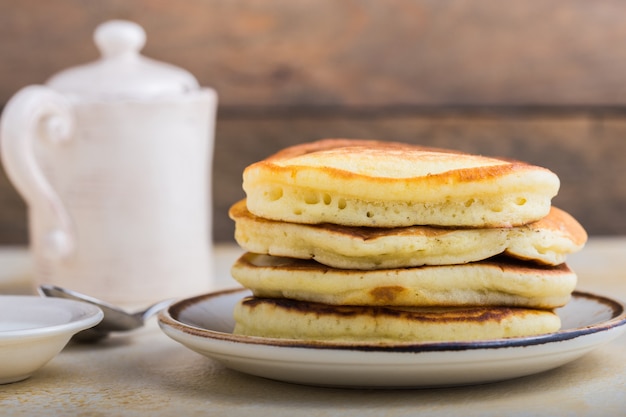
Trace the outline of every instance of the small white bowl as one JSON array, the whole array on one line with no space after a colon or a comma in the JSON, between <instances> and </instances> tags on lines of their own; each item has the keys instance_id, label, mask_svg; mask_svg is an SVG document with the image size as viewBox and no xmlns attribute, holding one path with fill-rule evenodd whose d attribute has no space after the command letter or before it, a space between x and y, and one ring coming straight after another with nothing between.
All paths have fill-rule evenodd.
<instances>
[{"instance_id":1,"label":"small white bowl","mask_svg":"<svg viewBox=\"0 0 626 417\"><path fill-rule=\"evenodd\" d=\"M16 382L27 378L57 355L66 345L72 336L80 331L93 327L101 321L103 317L102 309L88 303L62 299L33 296L1 295L0 300L0 384Z\"/></svg>"}]
</instances>

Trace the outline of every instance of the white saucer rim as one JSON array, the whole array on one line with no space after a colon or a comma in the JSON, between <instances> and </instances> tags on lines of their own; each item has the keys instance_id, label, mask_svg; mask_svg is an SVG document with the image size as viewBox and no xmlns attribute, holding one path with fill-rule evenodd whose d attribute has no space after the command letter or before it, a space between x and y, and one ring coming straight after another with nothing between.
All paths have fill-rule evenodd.
<instances>
[{"instance_id":1,"label":"white saucer rim","mask_svg":"<svg viewBox=\"0 0 626 417\"><path fill-rule=\"evenodd\" d=\"M46 337L70 333L74 334L78 332L92 327L99 323L104 317L102 310L98 307L89 303L71 300L44 297L32 295L0 295L0 311L6 304L6 302L13 302L20 303L20 307L24 309L24 303L28 303L41 307L61 308L69 311L72 315L69 321L52 324L43 324L40 326L22 329L0 330L0 343L24 339L28 339Z\"/></svg>"}]
</instances>

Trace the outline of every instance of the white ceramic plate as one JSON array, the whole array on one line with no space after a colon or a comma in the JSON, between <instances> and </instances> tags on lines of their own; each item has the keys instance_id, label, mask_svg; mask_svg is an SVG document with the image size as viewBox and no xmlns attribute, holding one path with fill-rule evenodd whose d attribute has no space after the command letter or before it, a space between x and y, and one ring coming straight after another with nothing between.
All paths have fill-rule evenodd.
<instances>
[{"instance_id":1,"label":"white ceramic plate","mask_svg":"<svg viewBox=\"0 0 626 417\"><path fill-rule=\"evenodd\" d=\"M489 382L534 374L561 366L618 337L626 328L626 315L624 305L609 298L575 291L571 301L557 312L562 320L562 330L555 333L533 337L485 340L473 342L438 342L389 345L363 344L312 343L298 340L274 339L233 335L234 322L232 312L236 301L249 294L248 290L237 289L208 294L180 301L160 313L159 325L168 336L200 354L216 359L231 369L258 376L295 383L329 386L386 388L451 386Z\"/></svg>"},{"instance_id":2,"label":"white ceramic plate","mask_svg":"<svg viewBox=\"0 0 626 417\"><path fill-rule=\"evenodd\" d=\"M69 300L31 296L12 296L2 295L0 299L0 384L16 382L27 378L44 365L63 349L73 335L80 331L94 326L102 320L103 312L97 307L87 303Z\"/></svg>"}]
</instances>

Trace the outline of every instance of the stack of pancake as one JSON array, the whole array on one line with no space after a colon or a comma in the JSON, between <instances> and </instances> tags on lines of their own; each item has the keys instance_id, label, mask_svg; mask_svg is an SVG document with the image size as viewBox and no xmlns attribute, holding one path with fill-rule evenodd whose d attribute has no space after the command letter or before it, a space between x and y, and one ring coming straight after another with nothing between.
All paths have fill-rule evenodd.
<instances>
[{"instance_id":1,"label":"stack of pancake","mask_svg":"<svg viewBox=\"0 0 626 417\"><path fill-rule=\"evenodd\" d=\"M566 256L581 249L588 236L574 217L550 204L560 185L558 176L547 169L525 163L400 143L363 140L328 139L287 148L244 169L243 186L247 198L231 206L230 216L235 222L235 239L246 252L232 267L232 277L254 293L235 306L235 333L254 336L322 341L384 343L435 341L460 341L533 335L558 331L561 322L553 310L567 303L578 279L565 263Z\"/></svg>"}]
</instances>

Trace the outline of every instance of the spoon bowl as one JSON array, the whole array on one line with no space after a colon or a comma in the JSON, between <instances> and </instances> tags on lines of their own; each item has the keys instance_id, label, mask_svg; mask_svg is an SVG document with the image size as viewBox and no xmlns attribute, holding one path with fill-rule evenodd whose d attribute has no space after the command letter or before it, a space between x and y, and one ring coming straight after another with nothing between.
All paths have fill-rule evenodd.
<instances>
[{"instance_id":1,"label":"spoon bowl","mask_svg":"<svg viewBox=\"0 0 626 417\"><path fill-rule=\"evenodd\" d=\"M42 296L68 299L82 301L98 306L103 312L104 316L101 322L97 325L89 329L79 332L72 338L77 341L86 343L95 342L107 337L112 332L124 332L133 330L143 326L146 320L171 304L175 300L171 299L158 302L142 310L135 312L128 312L116 306L99 299L71 290L57 286L44 284L39 286L38 291Z\"/></svg>"}]
</instances>

